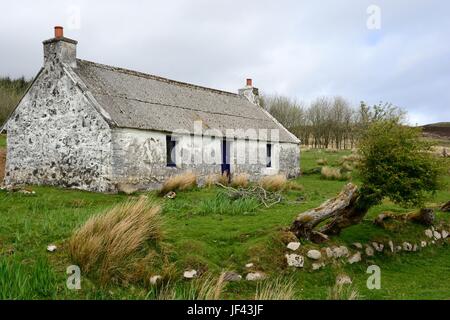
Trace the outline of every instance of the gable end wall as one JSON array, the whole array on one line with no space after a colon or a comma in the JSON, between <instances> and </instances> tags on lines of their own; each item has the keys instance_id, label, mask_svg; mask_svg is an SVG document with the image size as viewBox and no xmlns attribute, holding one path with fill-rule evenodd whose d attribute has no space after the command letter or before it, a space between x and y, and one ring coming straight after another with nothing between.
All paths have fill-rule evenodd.
<instances>
[{"instance_id":1,"label":"gable end wall","mask_svg":"<svg viewBox=\"0 0 450 320\"><path fill-rule=\"evenodd\" d=\"M110 182L111 170L111 130L108 125L86 98L81 90L68 76L62 64L57 61L48 61L42 71L7 123L7 156L5 182L6 186L13 186L29 184L34 185L51 185L75 188L92 191L105 192L114 191Z\"/></svg>"}]
</instances>

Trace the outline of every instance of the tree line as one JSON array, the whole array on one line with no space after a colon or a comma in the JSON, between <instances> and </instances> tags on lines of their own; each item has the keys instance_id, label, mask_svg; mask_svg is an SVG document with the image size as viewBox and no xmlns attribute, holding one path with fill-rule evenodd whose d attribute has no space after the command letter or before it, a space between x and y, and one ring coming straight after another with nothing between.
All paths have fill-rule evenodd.
<instances>
[{"instance_id":1,"label":"tree line","mask_svg":"<svg viewBox=\"0 0 450 320\"><path fill-rule=\"evenodd\" d=\"M12 79L9 77L0 77L0 128L6 120L9 115L13 110L19 102L19 101L24 94L30 84L31 80L27 80L23 77L16 79Z\"/></svg>"},{"instance_id":2,"label":"tree line","mask_svg":"<svg viewBox=\"0 0 450 320\"><path fill-rule=\"evenodd\" d=\"M326 148L351 149L355 147L359 138L368 125L378 120L386 120L397 119L402 122L407 114L401 109L388 103L382 103L372 106L367 105L365 102L361 102L359 106L352 106L350 102L344 98L339 96L333 97L321 97L317 98L308 105L297 101L288 97L277 95L272 96L263 96L261 100L261 105L291 132L301 140L303 145L307 145L316 148Z\"/></svg>"}]
</instances>

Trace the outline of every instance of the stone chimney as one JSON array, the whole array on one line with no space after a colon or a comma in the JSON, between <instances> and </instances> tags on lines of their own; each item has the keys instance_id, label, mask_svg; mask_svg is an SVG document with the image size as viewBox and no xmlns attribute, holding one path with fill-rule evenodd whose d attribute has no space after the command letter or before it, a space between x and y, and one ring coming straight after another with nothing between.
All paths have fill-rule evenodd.
<instances>
[{"instance_id":1,"label":"stone chimney","mask_svg":"<svg viewBox=\"0 0 450 320\"><path fill-rule=\"evenodd\" d=\"M249 100L252 103L259 106L260 104L259 94L259 90L257 88L253 87L253 83L252 79L247 79L246 81L246 85L243 89L239 89L239 95L243 96Z\"/></svg>"},{"instance_id":2,"label":"stone chimney","mask_svg":"<svg viewBox=\"0 0 450 320\"><path fill-rule=\"evenodd\" d=\"M44 48L44 65L49 63L53 63L64 62L72 67L76 67L76 53L77 41L64 37L63 27L57 26L54 29L54 38L47 40L43 42Z\"/></svg>"}]
</instances>

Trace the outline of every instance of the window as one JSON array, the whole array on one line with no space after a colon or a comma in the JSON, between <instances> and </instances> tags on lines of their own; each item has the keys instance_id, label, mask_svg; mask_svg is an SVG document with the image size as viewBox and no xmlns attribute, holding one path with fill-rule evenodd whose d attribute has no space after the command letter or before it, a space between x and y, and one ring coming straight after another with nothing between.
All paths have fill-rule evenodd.
<instances>
[{"instance_id":1,"label":"window","mask_svg":"<svg viewBox=\"0 0 450 320\"><path fill-rule=\"evenodd\" d=\"M173 138L170 136L166 136L166 142L167 162L167 167L176 167L175 150L176 145L176 141L171 139Z\"/></svg>"},{"instance_id":2,"label":"window","mask_svg":"<svg viewBox=\"0 0 450 320\"><path fill-rule=\"evenodd\" d=\"M268 168L272 167L272 146L271 144L267 144L266 152L267 160L266 165Z\"/></svg>"}]
</instances>

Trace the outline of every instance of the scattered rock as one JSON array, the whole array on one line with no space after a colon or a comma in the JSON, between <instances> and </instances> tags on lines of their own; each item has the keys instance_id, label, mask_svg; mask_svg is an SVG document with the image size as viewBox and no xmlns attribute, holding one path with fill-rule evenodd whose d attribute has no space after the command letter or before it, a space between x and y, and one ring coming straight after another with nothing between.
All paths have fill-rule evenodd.
<instances>
[{"instance_id":1,"label":"scattered rock","mask_svg":"<svg viewBox=\"0 0 450 320\"><path fill-rule=\"evenodd\" d=\"M340 258L346 256L350 255L349 254L348 248L344 246L339 246L341 247L336 247L332 248L333 256L336 258Z\"/></svg>"},{"instance_id":2,"label":"scattered rock","mask_svg":"<svg viewBox=\"0 0 450 320\"><path fill-rule=\"evenodd\" d=\"M53 252L57 250L57 246L52 244L53 245L48 245L47 247L47 251L49 252Z\"/></svg>"},{"instance_id":3,"label":"scattered rock","mask_svg":"<svg viewBox=\"0 0 450 320\"><path fill-rule=\"evenodd\" d=\"M433 236L435 240L440 240L442 237L441 233L437 231L433 231Z\"/></svg>"},{"instance_id":4,"label":"scattered rock","mask_svg":"<svg viewBox=\"0 0 450 320\"><path fill-rule=\"evenodd\" d=\"M343 285L352 284L352 280L351 279L348 275L342 274L343 275L338 275L336 279L336 284L341 286Z\"/></svg>"},{"instance_id":5,"label":"scattered rock","mask_svg":"<svg viewBox=\"0 0 450 320\"><path fill-rule=\"evenodd\" d=\"M246 268L250 268L254 267L254 264L253 263L249 263L245 265Z\"/></svg>"},{"instance_id":6,"label":"scattered rock","mask_svg":"<svg viewBox=\"0 0 450 320\"><path fill-rule=\"evenodd\" d=\"M340 248L342 256L348 257L349 255L349 251L347 247L345 246L341 246L338 248Z\"/></svg>"},{"instance_id":7,"label":"scattered rock","mask_svg":"<svg viewBox=\"0 0 450 320\"><path fill-rule=\"evenodd\" d=\"M430 238L433 238L433 231L429 229L427 229L425 230L425 234L428 238L432 239Z\"/></svg>"},{"instance_id":8,"label":"scattered rock","mask_svg":"<svg viewBox=\"0 0 450 320\"><path fill-rule=\"evenodd\" d=\"M303 268L304 264L304 257L300 255L296 254L286 254L286 257L288 266L293 267L299 268Z\"/></svg>"},{"instance_id":9,"label":"scattered rock","mask_svg":"<svg viewBox=\"0 0 450 320\"><path fill-rule=\"evenodd\" d=\"M309 250L307 253L307 257L314 260L319 260L322 256L320 252L321 251L315 250Z\"/></svg>"},{"instance_id":10,"label":"scattered rock","mask_svg":"<svg viewBox=\"0 0 450 320\"><path fill-rule=\"evenodd\" d=\"M156 276L152 276L150 279L150 284L155 285L162 279L162 276L158 275L154 275Z\"/></svg>"},{"instance_id":11,"label":"scattered rock","mask_svg":"<svg viewBox=\"0 0 450 320\"><path fill-rule=\"evenodd\" d=\"M192 279L197 277L197 271L195 270L188 270L190 271L185 271L183 275L184 277L184 278L188 279Z\"/></svg>"},{"instance_id":12,"label":"scattered rock","mask_svg":"<svg viewBox=\"0 0 450 320\"><path fill-rule=\"evenodd\" d=\"M246 279L246 280L251 281L257 281L266 279L266 275L264 273L260 272L253 272L255 273L251 273L247 274Z\"/></svg>"},{"instance_id":13,"label":"scattered rock","mask_svg":"<svg viewBox=\"0 0 450 320\"><path fill-rule=\"evenodd\" d=\"M413 248L411 244L407 242L404 242L403 245L403 250L408 251L412 251L412 247Z\"/></svg>"},{"instance_id":14,"label":"scattered rock","mask_svg":"<svg viewBox=\"0 0 450 320\"><path fill-rule=\"evenodd\" d=\"M318 270L326 266L325 265L324 263L313 263L312 265L312 269L314 270Z\"/></svg>"},{"instance_id":15,"label":"scattered rock","mask_svg":"<svg viewBox=\"0 0 450 320\"><path fill-rule=\"evenodd\" d=\"M224 276L224 281L233 282L237 282L241 280L242 278L242 276L235 272L226 272Z\"/></svg>"},{"instance_id":16,"label":"scattered rock","mask_svg":"<svg viewBox=\"0 0 450 320\"><path fill-rule=\"evenodd\" d=\"M425 241L421 241L421 247L424 248L427 246L427 242Z\"/></svg>"},{"instance_id":17,"label":"scattered rock","mask_svg":"<svg viewBox=\"0 0 450 320\"><path fill-rule=\"evenodd\" d=\"M397 253L398 252L402 251L402 246L397 246L396 249Z\"/></svg>"},{"instance_id":18,"label":"scattered rock","mask_svg":"<svg viewBox=\"0 0 450 320\"><path fill-rule=\"evenodd\" d=\"M442 233L442 239L446 239L449 235L449 233L445 230L443 230Z\"/></svg>"},{"instance_id":19,"label":"scattered rock","mask_svg":"<svg viewBox=\"0 0 450 320\"><path fill-rule=\"evenodd\" d=\"M433 244L437 243L433 240L433 241L430 242Z\"/></svg>"},{"instance_id":20,"label":"scattered rock","mask_svg":"<svg viewBox=\"0 0 450 320\"><path fill-rule=\"evenodd\" d=\"M168 192L165 196L166 198L171 199L175 199L177 195L174 191L172 191Z\"/></svg>"},{"instance_id":21,"label":"scattered rock","mask_svg":"<svg viewBox=\"0 0 450 320\"><path fill-rule=\"evenodd\" d=\"M418 248L417 244L414 244L413 247L412 251L416 252L418 249Z\"/></svg>"},{"instance_id":22,"label":"scattered rock","mask_svg":"<svg viewBox=\"0 0 450 320\"><path fill-rule=\"evenodd\" d=\"M383 244L379 244L375 242L373 242L372 245L375 250L379 252L382 252L384 248L384 245Z\"/></svg>"},{"instance_id":23,"label":"scattered rock","mask_svg":"<svg viewBox=\"0 0 450 320\"><path fill-rule=\"evenodd\" d=\"M370 246L366 246L365 252L367 256L370 256L368 257L374 256L374 251L372 247Z\"/></svg>"},{"instance_id":24,"label":"scattered rock","mask_svg":"<svg viewBox=\"0 0 450 320\"><path fill-rule=\"evenodd\" d=\"M18 191L17 192L17 193L25 195L35 195L36 193L36 192L32 190L22 189Z\"/></svg>"},{"instance_id":25,"label":"scattered rock","mask_svg":"<svg viewBox=\"0 0 450 320\"><path fill-rule=\"evenodd\" d=\"M392 253L395 251L393 242L392 241L391 239L388 244L390 249Z\"/></svg>"},{"instance_id":26,"label":"scattered rock","mask_svg":"<svg viewBox=\"0 0 450 320\"><path fill-rule=\"evenodd\" d=\"M358 249L363 249L363 245L360 243L353 243L353 246Z\"/></svg>"},{"instance_id":27,"label":"scattered rock","mask_svg":"<svg viewBox=\"0 0 450 320\"><path fill-rule=\"evenodd\" d=\"M361 261L361 253L359 252L357 252L348 259L348 263L353 264Z\"/></svg>"},{"instance_id":28,"label":"scattered rock","mask_svg":"<svg viewBox=\"0 0 450 320\"><path fill-rule=\"evenodd\" d=\"M300 242L290 242L287 246L287 248L293 251L294 251L298 250L301 245Z\"/></svg>"},{"instance_id":29,"label":"scattered rock","mask_svg":"<svg viewBox=\"0 0 450 320\"><path fill-rule=\"evenodd\" d=\"M325 250L326 254L328 258L333 258L334 256L332 249L331 250L328 246Z\"/></svg>"}]
</instances>

